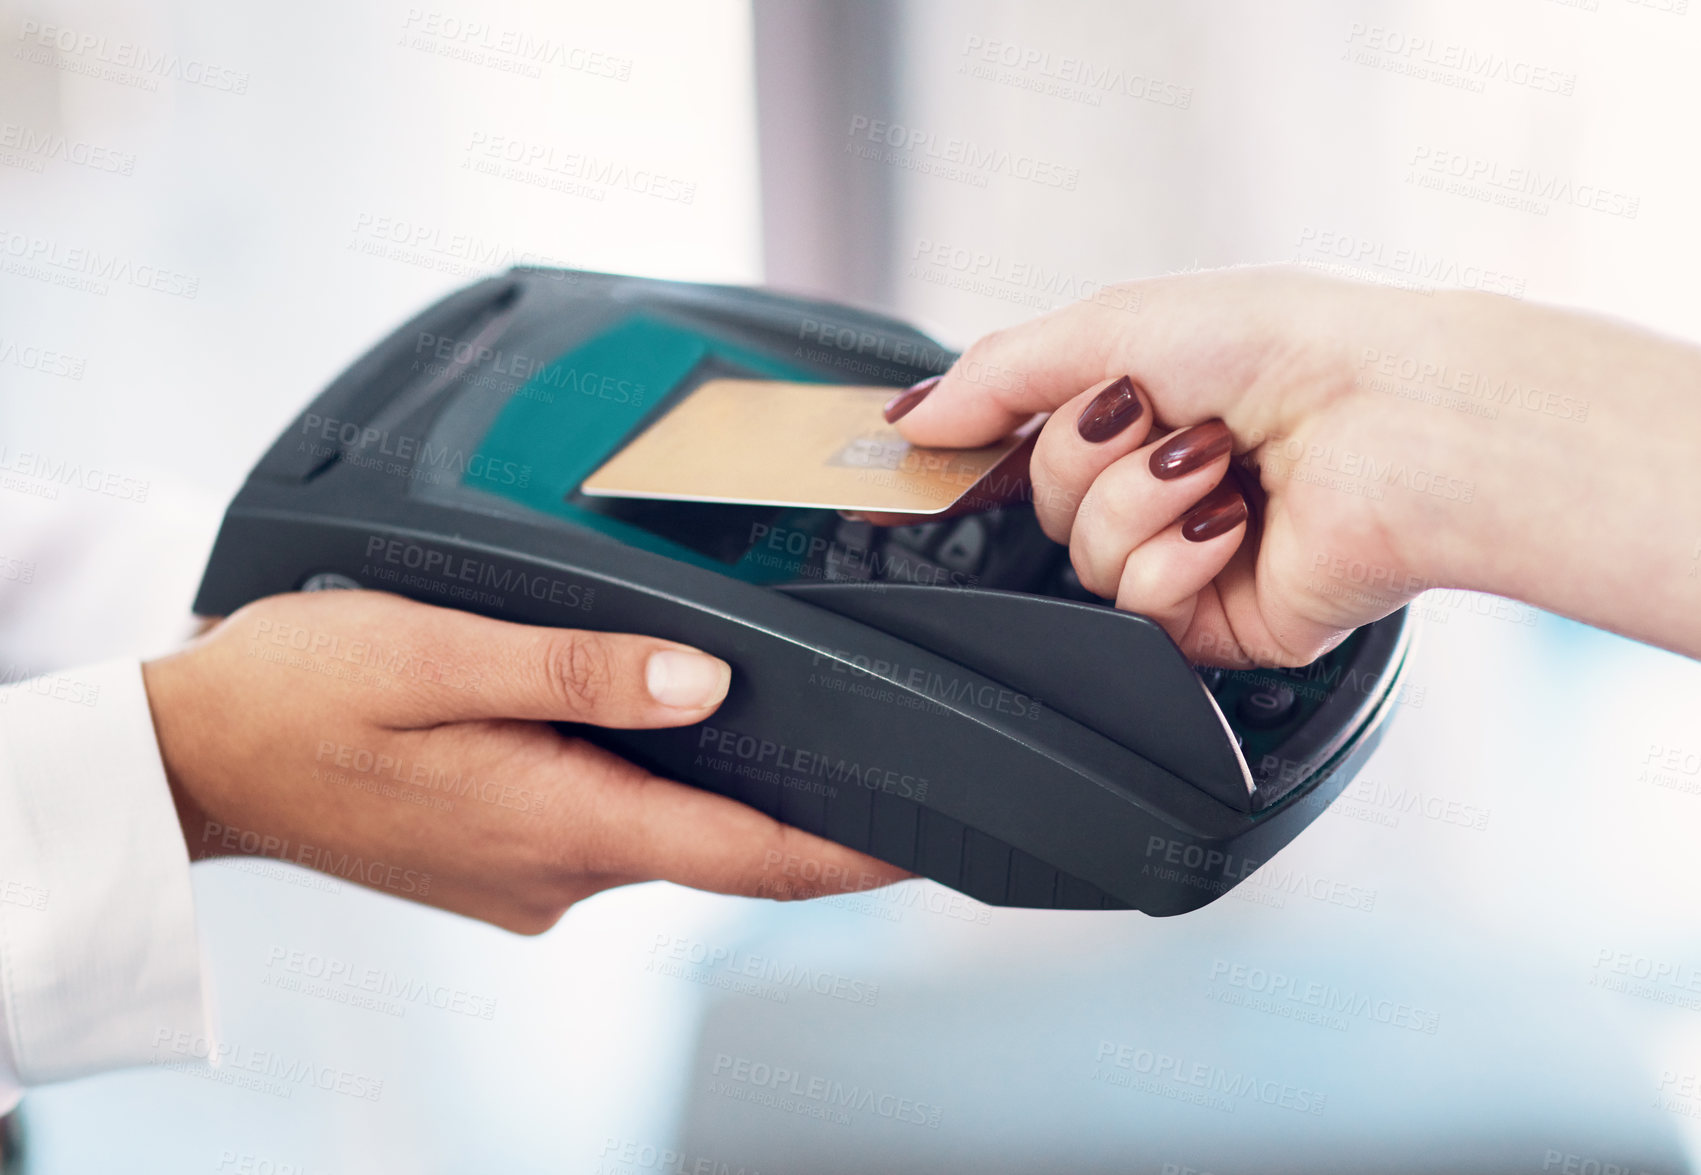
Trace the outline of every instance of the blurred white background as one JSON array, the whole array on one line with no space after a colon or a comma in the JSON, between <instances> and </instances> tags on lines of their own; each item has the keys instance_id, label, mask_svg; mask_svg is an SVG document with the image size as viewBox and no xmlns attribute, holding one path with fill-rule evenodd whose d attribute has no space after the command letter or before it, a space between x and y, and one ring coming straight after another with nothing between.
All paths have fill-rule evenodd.
<instances>
[{"instance_id":1,"label":"blurred white background","mask_svg":"<svg viewBox=\"0 0 1701 1175\"><path fill-rule=\"evenodd\" d=\"M0 583L0 650L7 678L118 653L155 653L178 634L219 512L261 451L310 396L394 323L476 274L521 261L810 290L908 315L955 344L1120 278L1246 262L1296 261L1408 286L1460 284L1595 309L1701 339L1693 114L1701 105L1701 19L1680 0L1226 3L831 2L233 6L166 0L153 4L0 4L0 453L82 462L148 485L145 503L84 492L0 494L0 554L35 566L33 584ZM1416 685L1358 793L1282 854L1278 865L1375 895L1367 909L1312 900L1270 882L1182 920L1001 911L943 916L914 896L780 908L651 886L595 898L541 940L524 940L313 877L249 864L197 869L209 970L227 1039L382 1080L377 1102L301 1088L287 1098L169 1071L123 1074L37 1092L25 1103L33 1172L696 1171L1051 1169L1159 1172L1308 1170L1689 1171L1700 1141L1701 1026L1687 978L1701 962L1690 862L1701 831L1701 776L1659 768L1656 748L1701 756L1701 674L1693 663L1535 613L1445 594L1426 602ZM1232 1114L1108 1086L1092 1076L1105 1040L1292 1082L1328 1095L1318 1116L1245 1105ZM934 1130L866 1113L837 1124L718 1095L712 1082L721 1056L748 1058L938 1106ZM495 1000L490 1020L408 1004L402 1016L327 1002L279 985L294 950ZM707 950L744 951L877 987L876 1002L724 991L722 972L657 965ZM1355 1016L1319 1025L1224 979L1236 966L1432 1014L1433 1034ZM47 510L74 514L77 529L38 549L19 536ZM491 152L542 153L520 179L479 169ZM1616 991L1617 959L1668 978ZM1422 815L1451 803L1481 809L1480 828ZM940 167L955 139L996 163ZM1449 168L1481 177L1461 193Z\"/></svg>"}]
</instances>

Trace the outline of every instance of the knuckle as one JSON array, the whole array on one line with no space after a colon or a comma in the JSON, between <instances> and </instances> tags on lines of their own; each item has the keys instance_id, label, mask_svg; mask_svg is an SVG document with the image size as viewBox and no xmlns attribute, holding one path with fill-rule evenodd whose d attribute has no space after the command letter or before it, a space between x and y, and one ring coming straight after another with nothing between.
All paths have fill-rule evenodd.
<instances>
[{"instance_id":1,"label":"knuckle","mask_svg":"<svg viewBox=\"0 0 1701 1175\"><path fill-rule=\"evenodd\" d=\"M1150 508L1148 488L1139 473L1131 473L1131 466L1123 462L1108 469L1093 483L1092 494L1094 507L1110 525L1130 529L1140 526L1147 521L1145 516Z\"/></svg>"},{"instance_id":2,"label":"knuckle","mask_svg":"<svg viewBox=\"0 0 1701 1175\"><path fill-rule=\"evenodd\" d=\"M1003 357L1009 347L1011 328L1005 327L991 332L972 342L953 366L952 373L955 378L969 385L980 387L997 384L1006 373Z\"/></svg>"},{"instance_id":3,"label":"knuckle","mask_svg":"<svg viewBox=\"0 0 1701 1175\"><path fill-rule=\"evenodd\" d=\"M1154 611L1162 601L1157 598L1159 585L1146 561L1135 558L1132 553L1121 569L1116 595L1117 606L1129 610Z\"/></svg>"},{"instance_id":4,"label":"knuckle","mask_svg":"<svg viewBox=\"0 0 1701 1175\"><path fill-rule=\"evenodd\" d=\"M1070 549L1070 561L1082 586L1096 595L1107 598L1112 597L1116 585L1108 582L1106 577L1101 574L1096 560L1092 557L1090 545L1080 540L1078 536Z\"/></svg>"},{"instance_id":5,"label":"knuckle","mask_svg":"<svg viewBox=\"0 0 1701 1175\"><path fill-rule=\"evenodd\" d=\"M1042 509L1054 515L1065 528L1060 536L1052 536L1058 541L1066 541L1068 525L1078 513L1083 503L1084 495L1078 490L1063 483L1062 479L1051 478L1043 486L1036 484L1033 494L1036 509Z\"/></svg>"},{"instance_id":6,"label":"knuckle","mask_svg":"<svg viewBox=\"0 0 1701 1175\"><path fill-rule=\"evenodd\" d=\"M1001 350L1010 336L1010 328L1006 326L994 329L975 339L964 352L958 362L971 361L984 361Z\"/></svg>"},{"instance_id":7,"label":"knuckle","mask_svg":"<svg viewBox=\"0 0 1701 1175\"><path fill-rule=\"evenodd\" d=\"M1054 508L1036 509L1036 516L1042 531L1050 541L1060 544L1067 544L1070 539L1070 531L1069 520L1063 517Z\"/></svg>"},{"instance_id":8,"label":"knuckle","mask_svg":"<svg viewBox=\"0 0 1701 1175\"><path fill-rule=\"evenodd\" d=\"M1326 646L1321 644L1296 647L1290 646L1284 642L1279 642L1275 647L1267 651L1260 659L1272 667L1285 668L1299 668L1309 665L1327 650Z\"/></svg>"},{"instance_id":9,"label":"knuckle","mask_svg":"<svg viewBox=\"0 0 1701 1175\"><path fill-rule=\"evenodd\" d=\"M610 694L613 682L612 656L606 642L595 634L569 632L556 635L550 642L546 663L550 686L558 700L573 714L592 714Z\"/></svg>"}]
</instances>

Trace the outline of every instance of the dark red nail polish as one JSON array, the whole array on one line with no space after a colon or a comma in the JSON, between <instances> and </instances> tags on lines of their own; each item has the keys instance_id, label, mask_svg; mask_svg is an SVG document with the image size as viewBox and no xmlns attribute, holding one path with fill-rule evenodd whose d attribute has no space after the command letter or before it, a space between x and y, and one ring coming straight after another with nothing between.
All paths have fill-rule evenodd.
<instances>
[{"instance_id":1,"label":"dark red nail polish","mask_svg":"<svg viewBox=\"0 0 1701 1175\"><path fill-rule=\"evenodd\" d=\"M1166 440L1152 453L1149 464L1152 474L1160 480L1172 480L1193 472L1230 453L1232 449L1232 436L1222 420L1210 420L1177 433Z\"/></svg>"},{"instance_id":2,"label":"dark red nail polish","mask_svg":"<svg viewBox=\"0 0 1701 1175\"><path fill-rule=\"evenodd\" d=\"M1191 509L1181 520L1181 532L1184 539L1194 542L1205 542L1225 534L1247 520L1248 508L1245 499L1234 485L1224 482Z\"/></svg>"},{"instance_id":3,"label":"dark red nail polish","mask_svg":"<svg viewBox=\"0 0 1701 1175\"><path fill-rule=\"evenodd\" d=\"M1078 418L1077 429L1082 439L1091 443L1099 443L1114 437L1140 417L1143 412L1143 405L1131 376L1124 375L1106 387L1091 401Z\"/></svg>"},{"instance_id":4,"label":"dark red nail polish","mask_svg":"<svg viewBox=\"0 0 1701 1175\"><path fill-rule=\"evenodd\" d=\"M887 423L894 423L915 408L934 388L942 377L937 375L923 380L893 397L884 405L883 414Z\"/></svg>"}]
</instances>

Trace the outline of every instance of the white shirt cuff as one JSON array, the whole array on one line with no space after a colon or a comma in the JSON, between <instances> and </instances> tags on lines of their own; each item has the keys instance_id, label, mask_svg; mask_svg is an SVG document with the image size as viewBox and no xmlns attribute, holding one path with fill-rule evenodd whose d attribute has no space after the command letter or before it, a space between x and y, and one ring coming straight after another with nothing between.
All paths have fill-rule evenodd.
<instances>
[{"instance_id":1,"label":"white shirt cuff","mask_svg":"<svg viewBox=\"0 0 1701 1175\"><path fill-rule=\"evenodd\" d=\"M18 1088L151 1061L158 1042L180 1032L208 1037L187 850L164 773L138 661L124 660L37 678L0 691L0 1056L0 1113L17 1100Z\"/></svg>"}]
</instances>

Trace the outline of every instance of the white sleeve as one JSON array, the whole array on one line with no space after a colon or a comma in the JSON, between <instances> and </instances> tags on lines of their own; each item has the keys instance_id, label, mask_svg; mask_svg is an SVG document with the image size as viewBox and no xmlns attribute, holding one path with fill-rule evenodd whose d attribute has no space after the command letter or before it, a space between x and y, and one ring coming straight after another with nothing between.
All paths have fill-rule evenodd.
<instances>
[{"instance_id":1,"label":"white sleeve","mask_svg":"<svg viewBox=\"0 0 1701 1175\"><path fill-rule=\"evenodd\" d=\"M138 661L123 660L41 677L0 690L0 1114L17 1102L22 1087L148 1062L158 1041L177 1033L208 1036L186 846L164 774Z\"/></svg>"}]
</instances>

